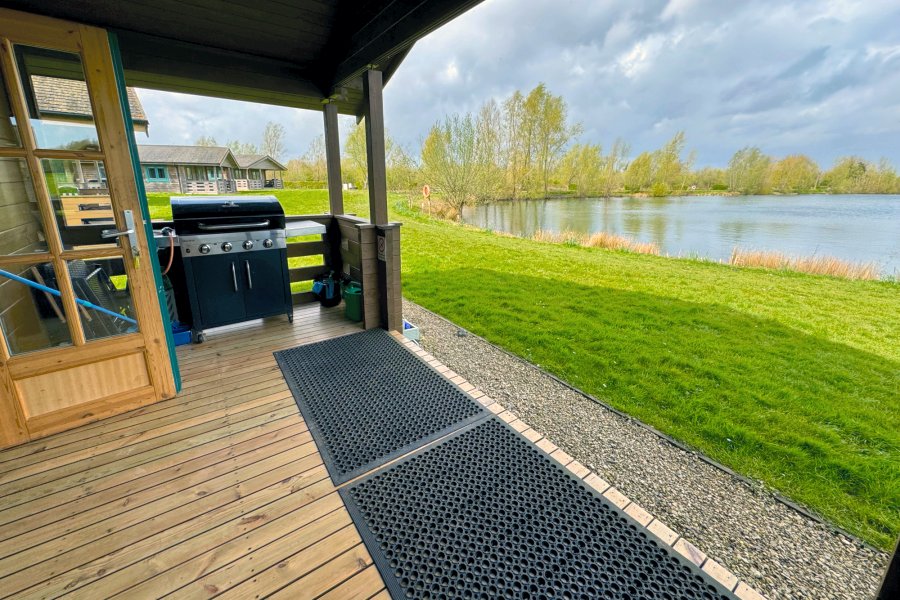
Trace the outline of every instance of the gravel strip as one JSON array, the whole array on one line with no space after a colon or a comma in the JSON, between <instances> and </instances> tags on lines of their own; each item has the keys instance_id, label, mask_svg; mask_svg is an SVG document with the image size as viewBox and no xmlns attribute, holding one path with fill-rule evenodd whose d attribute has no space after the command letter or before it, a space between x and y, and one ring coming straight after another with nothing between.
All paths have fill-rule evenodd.
<instances>
[{"instance_id":1,"label":"gravel strip","mask_svg":"<svg viewBox=\"0 0 900 600\"><path fill-rule=\"evenodd\" d=\"M473 334L459 335L460 327L404 299L404 317L421 328L423 348L535 428L720 563L769 598L864 599L873 597L889 556L840 533L776 500L770 492L729 474L563 384L531 364L510 355Z\"/></svg>"}]
</instances>

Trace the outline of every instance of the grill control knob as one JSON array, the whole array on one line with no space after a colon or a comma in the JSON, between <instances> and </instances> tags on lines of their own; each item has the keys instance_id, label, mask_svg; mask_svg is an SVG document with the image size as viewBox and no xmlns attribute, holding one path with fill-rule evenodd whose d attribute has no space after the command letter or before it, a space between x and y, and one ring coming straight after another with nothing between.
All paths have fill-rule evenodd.
<instances>
[{"instance_id":1,"label":"grill control knob","mask_svg":"<svg viewBox=\"0 0 900 600\"><path fill-rule=\"evenodd\" d=\"M242 247L246 250L251 250L254 246L254 242L251 240L247 240L243 242Z\"/></svg>"},{"instance_id":2,"label":"grill control knob","mask_svg":"<svg viewBox=\"0 0 900 600\"><path fill-rule=\"evenodd\" d=\"M228 252L232 250L233 246L230 242L226 242L222 244L222 249L224 252Z\"/></svg>"},{"instance_id":3,"label":"grill control knob","mask_svg":"<svg viewBox=\"0 0 900 600\"><path fill-rule=\"evenodd\" d=\"M199 248L199 252L202 254L206 254L210 253L211 249L209 245L207 244L202 244Z\"/></svg>"},{"instance_id":4,"label":"grill control knob","mask_svg":"<svg viewBox=\"0 0 900 600\"><path fill-rule=\"evenodd\" d=\"M274 244L274 242L270 239L265 239L263 242L263 246L266 248L272 248Z\"/></svg>"}]
</instances>

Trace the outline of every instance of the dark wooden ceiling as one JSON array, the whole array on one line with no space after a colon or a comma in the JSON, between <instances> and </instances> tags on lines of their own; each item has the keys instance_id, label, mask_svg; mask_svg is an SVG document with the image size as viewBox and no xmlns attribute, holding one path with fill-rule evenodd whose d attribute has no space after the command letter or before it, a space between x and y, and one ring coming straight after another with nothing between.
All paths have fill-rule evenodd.
<instances>
[{"instance_id":1,"label":"dark wooden ceiling","mask_svg":"<svg viewBox=\"0 0 900 600\"><path fill-rule=\"evenodd\" d=\"M121 0L1 0L0 4L12 8L107 28L117 33L128 85L305 108L319 109L326 98L334 99L341 114L362 114L362 90L360 74L371 64L383 71L388 80L415 41L482 1L476 0Z\"/></svg>"}]
</instances>

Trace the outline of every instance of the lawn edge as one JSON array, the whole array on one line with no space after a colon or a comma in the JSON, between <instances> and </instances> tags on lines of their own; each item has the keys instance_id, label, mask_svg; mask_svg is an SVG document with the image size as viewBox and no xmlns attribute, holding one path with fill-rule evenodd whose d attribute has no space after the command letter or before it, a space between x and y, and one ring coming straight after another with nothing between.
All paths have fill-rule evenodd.
<instances>
[{"instance_id":1,"label":"lawn edge","mask_svg":"<svg viewBox=\"0 0 900 600\"><path fill-rule=\"evenodd\" d=\"M707 464L727 474L753 490L762 489L776 501L805 517L827 528L833 533L845 536L878 553L889 555L888 551L880 548L838 525L833 523L812 509L786 497L763 481L754 479L736 472L730 468L697 450L625 412L572 385L554 374L498 345L462 327L441 315L404 296L405 301L414 303L422 310L462 331L514 359L550 378L574 392L632 423L654 434L659 438L685 452L695 456Z\"/></svg>"}]
</instances>

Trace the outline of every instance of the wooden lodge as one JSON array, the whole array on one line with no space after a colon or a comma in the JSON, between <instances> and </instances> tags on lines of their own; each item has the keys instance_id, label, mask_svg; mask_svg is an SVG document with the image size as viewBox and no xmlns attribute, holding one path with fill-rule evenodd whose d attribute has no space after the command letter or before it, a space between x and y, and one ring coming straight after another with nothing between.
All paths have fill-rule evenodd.
<instances>
[{"instance_id":1,"label":"wooden lodge","mask_svg":"<svg viewBox=\"0 0 900 600\"><path fill-rule=\"evenodd\" d=\"M235 154L226 147L147 145L138 145L138 150L145 190L149 192L161 192L173 194L226 194L236 192L283 188L282 173L288 168L275 159L265 155L255 155Z\"/></svg>"}]
</instances>

